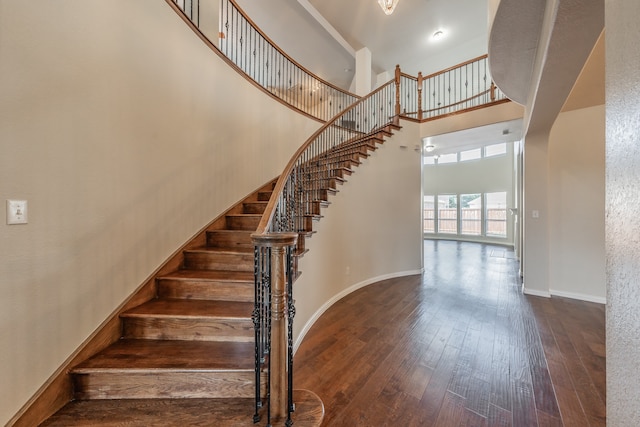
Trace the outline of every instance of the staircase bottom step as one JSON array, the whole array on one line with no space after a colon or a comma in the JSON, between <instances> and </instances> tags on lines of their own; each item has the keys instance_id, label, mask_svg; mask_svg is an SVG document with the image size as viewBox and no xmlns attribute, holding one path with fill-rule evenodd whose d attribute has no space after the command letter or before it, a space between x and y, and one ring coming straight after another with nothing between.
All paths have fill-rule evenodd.
<instances>
[{"instance_id":1,"label":"staircase bottom step","mask_svg":"<svg viewBox=\"0 0 640 427\"><path fill-rule=\"evenodd\" d=\"M253 399L133 399L129 400L108 400L72 401L39 426L44 427L111 426L148 427L152 426L173 427L197 427L201 426L234 427L249 427L266 424L265 408L261 409L262 420L257 424L253 423L254 405ZM308 390L294 390L294 401L297 410L292 414L295 427L320 427L324 416L324 407L318 396Z\"/></svg>"},{"instance_id":2,"label":"staircase bottom step","mask_svg":"<svg viewBox=\"0 0 640 427\"><path fill-rule=\"evenodd\" d=\"M253 381L254 376L253 372L221 372L211 371L189 372L158 372L157 374L147 371L138 372L129 370L129 372L96 372L89 375L74 374L75 395L77 399L109 399L116 400L125 399L184 398L228 398L232 396L240 398L251 398L255 392Z\"/></svg>"},{"instance_id":3,"label":"staircase bottom step","mask_svg":"<svg viewBox=\"0 0 640 427\"><path fill-rule=\"evenodd\" d=\"M71 372L73 379L76 398L81 400L94 399L203 398L251 398L254 394L254 366L253 355L255 351L253 343L230 342L141 340L120 340L74 368Z\"/></svg>"},{"instance_id":4,"label":"staircase bottom step","mask_svg":"<svg viewBox=\"0 0 640 427\"><path fill-rule=\"evenodd\" d=\"M46 427L71 426L163 426L169 427L174 426L184 427L189 426L253 426L254 403L253 399L137 399L135 400L106 400L74 401L68 404L41 425Z\"/></svg>"}]
</instances>

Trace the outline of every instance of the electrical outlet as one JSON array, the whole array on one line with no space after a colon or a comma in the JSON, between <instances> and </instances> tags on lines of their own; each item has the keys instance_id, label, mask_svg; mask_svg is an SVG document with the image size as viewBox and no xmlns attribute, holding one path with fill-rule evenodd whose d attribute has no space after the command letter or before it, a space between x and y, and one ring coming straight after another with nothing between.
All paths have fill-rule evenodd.
<instances>
[{"instance_id":1,"label":"electrical outlet","mask_svg":"<svg viewBox=\"0 0 640 427\"><path fill-rule=\"evenodd\" d=\"M7 224L11 225L16 224L28 224L27 207L27 200L7 200Z\"/></svg>"}]
</instances>

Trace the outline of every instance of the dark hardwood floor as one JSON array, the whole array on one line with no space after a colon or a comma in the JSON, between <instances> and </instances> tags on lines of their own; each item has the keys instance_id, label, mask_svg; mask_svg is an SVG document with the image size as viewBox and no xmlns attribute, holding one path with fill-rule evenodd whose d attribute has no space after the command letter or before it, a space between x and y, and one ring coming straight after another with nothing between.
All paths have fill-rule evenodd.
<instances>
[{"instance_id":1,"label":"dark hardwood floor","mask_svg":"<svg viewBox=\"0 0 640 427\"><path fill-rule=\"evenodd\" d=\"M313 391L323 400L326 413L323 426L605 426L605 314L603 305L560 298L542 298L523 295L513 252L504 247L484 244L426 240L425 245L425 274L388 280L357 290L332 306L309 331L295 356L295 387Z\"/></svg>"}]
</instances>

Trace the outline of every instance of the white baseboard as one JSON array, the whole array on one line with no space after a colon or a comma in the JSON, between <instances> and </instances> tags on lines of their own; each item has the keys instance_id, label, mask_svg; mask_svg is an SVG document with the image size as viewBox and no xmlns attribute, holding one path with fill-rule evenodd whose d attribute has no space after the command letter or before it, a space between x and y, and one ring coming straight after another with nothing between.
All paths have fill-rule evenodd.
<instances>
[{"instance_id":1,"label":"white baseboard","mask_svg":"<svg viewBox=\"0 0 640 427\"><path fill-rule=\"evenodd\" d=\"M423 274L424 268L417 270L413 270L388 274L371 278L353 285L335 295L322 305L305 324L294 344L294 354L302 342L306 334L323 313L329 309L335 303L347 295L363 287L388 279L413 275Z\"/></svg>"},{"instance_id":2,"label":"white baseboard","mask_svg":"<svg viewBox=\"0 0 640 427\"><path fill-rule=\"evenodd\" d=\"M550 298L551 296L550 292L546 291L532 289L526 288L524 284L522 286L522 290L524 294L529 295L541 297Z\"/></svg>"},{"instance_id":3,"label":"white baseboard","mask_svg":"<svg viewBox=\"0 0 640 427\"><path fill-rule=\"evenodd\" d=\"M554 290L550 290L550 295L555 296L573 299L602 304L606 304L606 297L599 297L591 295L576 293Z\"/></svg>"},{"instance_id":4,"label":"white baseboard","mask_svg":"<svg viewBox=\"0 0 640 427\"><path fill-rule=\"evenodd\" d=\"M553 296L561 297L602 304L606 304L606 298L585 294L576 293L554 290L545 291L526 288L523 283L522 289L523 293L529 295L549 298Z\"/></svg>"}]
</instances>

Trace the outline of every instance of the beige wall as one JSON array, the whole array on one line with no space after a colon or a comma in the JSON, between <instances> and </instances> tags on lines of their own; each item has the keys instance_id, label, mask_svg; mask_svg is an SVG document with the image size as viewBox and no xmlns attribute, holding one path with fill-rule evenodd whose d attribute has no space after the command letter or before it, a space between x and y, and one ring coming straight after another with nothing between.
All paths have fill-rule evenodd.
<instances>
[{"instance_id":1,"label":"beige wall","mask_svg":"<svg viewBox=\"0 0 640 427\"><path fill-rule=\"evenodd\" d=\"M561 296L602 303L606 302L604 237L604 106L597 106L560 113L549 133L527 134L524 144L524 205L523 209L524 237L522 263L525 293L541 296ZM538 218L534 218L533 211L538 211Z\"/></svg>"},{"instance_id":2,"label":"beige wall","mask_svg":"<svg viewBox=\"0 0 640 427\"><path fill-rule=\"evenodd\" d=\"M403 129L386 142L358 167L356 171L331 199L331 206L322 213L325 217L315 224L317 231L307 242L309 253L300 260L300 269L303 273L295 285L294 296L296 303L295 335L297 347L310 326L328 307L343 296L361 287L386 278L422 273L421 186L421 154L413 148L420 144L419 125L401 120Z\"/></svg>"},{"instance_id":3,"label":"beige wall","mask_svg":"<svg viewBox=\"0 0 640 427\"><path fill-rule=\"evenodd\" d=\"M98 1L38 1L2 2L0 10L0 198L4 212L4 199L27 199L29 204L29 224L7 226L3 214L0 226L0 422L5 423L109 314L177 248L233 203L279 173L291 154L320 125L288 110L234 73L193 34L164 1Z\"/></svg>"},{"instance_id":4,"label":"beige wall","mask_svg":"<svg viewBox=\"0 0 640 427\"><path fill-rule=\"evenodd\" d=\"M549 255L549 292L554 295L576 298L604 303L606 298L605 273L605 234L604 225L605 187L604 150L605 128L604 105L581 109L563 113L558 116L551 131L548 150L549 162Z\"/></svg>"},{"instance_id":5,"label":"beige wall","mask_svg":"<svg viewBox=\"0 0 640 427\"><path fill-rule=\"evenodd\" d=\"M527 134L524 140L523 151L523 211L520 217L523 223L523 243L521 265L521 269L523 276L523 285L525 293L549 297L549 226L548 195L549 188L548 177L548 133L541 132L536 134ZM537 211L537 218L533 213Z\"/></svg>"}]
</instances>

